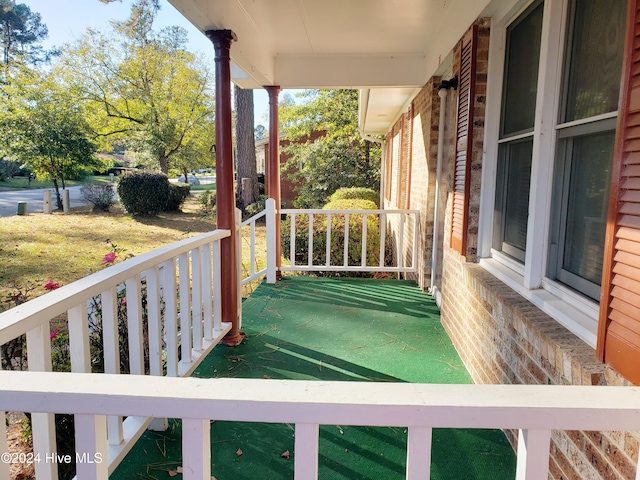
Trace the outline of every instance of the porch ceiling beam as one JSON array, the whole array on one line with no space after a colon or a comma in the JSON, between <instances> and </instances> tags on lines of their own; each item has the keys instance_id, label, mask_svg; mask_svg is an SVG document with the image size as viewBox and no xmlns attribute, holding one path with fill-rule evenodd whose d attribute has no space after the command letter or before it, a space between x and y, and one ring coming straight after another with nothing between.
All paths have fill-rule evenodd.
<instances>
[{"instance_id":1,"label":"porch ceiling beam","mask_svg":"<svg viewBox=\"0 0 640 480\"><path fill-rule=\"evenodd\" d=\"M389 86L420 87L424 84L427 73L424 55L317 55L309 56L287 55L280 55L275 58L275 83L284 88L368 88Z\"/></svg>"}]
</instances>

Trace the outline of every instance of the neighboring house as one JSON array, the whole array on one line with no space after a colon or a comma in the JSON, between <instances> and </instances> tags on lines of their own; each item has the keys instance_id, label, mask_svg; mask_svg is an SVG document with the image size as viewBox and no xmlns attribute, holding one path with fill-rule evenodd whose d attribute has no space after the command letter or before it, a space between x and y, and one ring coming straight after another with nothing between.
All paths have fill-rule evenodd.
<instances>
[{"instance_id":1,"label":"neighboring house","mask_svg":"<svg viewBox=\"0 0 640 480\"><path fill-rule=\"evenodd\" d=\"M233 79L245 89L277 84L283 88L360 88L360 127L364 136L383 135L385 147L382 189L385 208L418 208L421 212L422 269L416 279L422 288L432 290L442 308L442 321L476 383L520 383L582 385L627 385L640 382L640 159L637 63L640 57L634 48L640 16L636 0L473 0L342 2L284 2L269 7L261 3L240 9L216 0L199 9L197 0L170 1L204 31L214 25L235 31L239 40L231 48L231 59L248 72ZM571 432L553 434L551 469L552 478L629 478L636 465L638 436ZM450 87L456 77L458 86L441 99L439 86Z\"/></svg>"},{"instance_id":2,"label":"neighboring house","mask_svg":"<svg viewBox=\"0 0 640 480\"><path fill-rule=\"evenodd\" d=\"M290 145L291 141L280 136L279 144L280 152L279 162L281 167L280 185L281 189L281 203L284 208L289 208L293 206L293 200L297 199L298 194L296 188L298 183L290 177L295 171L284 171L284 166L290 160L291 155L284 150ZM265 186L269 181L268 163L269 155L269 138L256 140L256 160L258 173L265 173ZM324 133L315 131L310 137L312 142L323 136ZM307 143L307 137L304 137L298 143Z\"/></svg>"}]
</instances>

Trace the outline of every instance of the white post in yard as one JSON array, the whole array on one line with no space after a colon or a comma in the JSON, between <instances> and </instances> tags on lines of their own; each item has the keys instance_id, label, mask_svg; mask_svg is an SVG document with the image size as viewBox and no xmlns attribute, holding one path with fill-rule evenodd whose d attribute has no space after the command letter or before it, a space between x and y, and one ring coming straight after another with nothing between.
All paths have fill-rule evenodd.
<instances>
[{"instance_id":1,"label":"white post in yard","mask_svg":"<svg viewBox=\"0 0 640 480\"><path fill-rule=\"evenodd\" d=\"M267 225L267 283L276 283L276 206L276 201L272 198L268 198L266 207L267 209L266 215Z\"/></svg>"},{"instance_id":2,"label":"white post in yard","mask_svg":"<svg viewBox=\"0 0 640 480\"><path fill-rule=\"evenodd\" d=\"M70 194L68 189L63 189L62 194L63 192L63 199L62 197L63 203L63 210L64 214L69 214L70 210Z\"/></svg>"},{"instance_id":3,"label":"white post in yard","mask_svg":"<svg viewBox=\"0 0 640 480\"><path fill-rule=\"evenodd\" d=\"M517 459L516 480L547 480L549 468L549 455L551 430L523 430L519 430L518 442Z\"/></svg>"},{"instance_id":4,"label":"white post in yard","mask_svg":"<svg viewBox=\"0 0 640 480\"><path fill-rule=\"evenodd\" d=\"M52 191L50 190L44 190L43 199L43 210L45 214L51 214L52 209L51 205L52 195Z\"/></svg>"}]
</instances>

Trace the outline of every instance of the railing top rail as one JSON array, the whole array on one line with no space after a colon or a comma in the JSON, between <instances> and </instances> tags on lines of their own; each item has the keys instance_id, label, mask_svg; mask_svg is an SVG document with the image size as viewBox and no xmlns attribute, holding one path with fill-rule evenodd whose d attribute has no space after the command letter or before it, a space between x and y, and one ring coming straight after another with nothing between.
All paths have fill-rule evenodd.
<instances>
[{"instance_id":1,"label":"railing top rail","mask_svg":"<svg viewBox=\"0 0 640 480\"><path fill-rule=\"evenodd\" d=\"M174 257L198 247L221 239L230 236L230 232L226 230L217 230L184 239L180 241L140 255L106 268L58 289L17 306L0 314L0 345L15 338L49 319L61 314L109 288L123 282L127 279Z\"/></svg>"},{"instance_id":2,"label":"railing top rail","mask_svg":"<svg viewBox=\"0 0 640 480\"><path fill-rule=\"evenodd\" d=\"M361 210L336 210L314 209L282 209L277 212L283 214L329 214L327 213L336 214L391 214L419 214L420 210L389 210L383 209Z\"/></svg>"},{"instance_id":3,"label":"railing top rail","mask_svg":"<svg viewBox=\"0 0 640 480\"><path fill-rule=\"evenodd\" d=\"M241 224L242 227L247 226L261 218L265 216L267 212L266 208L265 210L262 211L254 215L248 219L243 221Z\"/></svg>"},{"instance_id":4,"label":"railing top rail","mask_svg":"<svg viewBox=\"0 0 640 480\"><path fill-rule=\"evenodd\" d=\"M640 431L640 387L517 385L451 385L399 383L302 381L280 380L177 378L124 375L0 371L0 411L22 411L114 415L135 415L159 417L208 419L278 423L305 423L386 426L422 426L438 428L510 428L533 429Z\"/></svg>"}]
</instances>

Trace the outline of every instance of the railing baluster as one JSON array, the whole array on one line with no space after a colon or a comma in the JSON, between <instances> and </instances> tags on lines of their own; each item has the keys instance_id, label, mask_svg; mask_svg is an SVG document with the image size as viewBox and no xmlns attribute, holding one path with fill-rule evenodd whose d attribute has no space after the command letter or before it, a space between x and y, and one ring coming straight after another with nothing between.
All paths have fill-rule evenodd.
<instances>
[{"instance_id":1,"label":"railing baluster","mask_svg":"<svg viewBox=\"0 0 640 480\"><path fill-rule=\"evenodd\" d=\"M379 267L381 268L385 267L385 261L386 239L386 213L381 213L379 217L379 226L380 242L379 263Z\"/></svg>"},{"instance_id":2,"label":"railing baluster","mask_svg":"<svg viewBox=\"0 0 640 480\"><path fill-rule=\"evenodd\" d=\"M417 213L413 215L414 221L413 223L414 227L414 237L412 253L412 263L411 268L412 266L413 271L418 272L418 267L417 262L418 256L420 225L419 214ZM437 246L432 247L437 249Z\"/></svg>"},{"instance_id":3,"label":"railing baluster","mask_svg":"<svg viewBox=\"0 0 640 480\"><path fill-rule=\"evenodd\" d=\"M26 332L28 366L30 371L52 372L50 328L49 321L45 321L40 325ZM32 429L32 439L34 454L44 459L56 451L56 445L55 422L53 413L32 413L31 419ZM35 463L35 471L37 479L54 480L58 478L56 463L43 461Z\"/></svg>"},{"instance_id":4,"label":"railing baluster","mask_svg":"<svg viewBox=\"0 0 640 480\"><path fill-rule=\"evenodd\" d=\"M326 217L326 267L330 266L331 252L331 234L332 220L332 216L329 212Z\"/></svg>"},{"instance_id":5,"label":"railing baluster","mask_svg":"<svg viewBox=\"0 0 640 480\"><path fill-rule=\"evenodd\" d=\"M275 225L276 221L275 200L269 197L266 202L266 231L267 265L267 283L274 284L276 281L276 270L277 266L276 249L276 238Z\"/></svg>"},{"instance_id":6,"label":"railing baluster","mask_svg":"<svg viewBox=\"0 0 640 480\"><path fill-rule=\"evenodd\" d=\"M179 284L179 298L180 335L181 353L180 362L190 363L192 359L191 326L191 299L190 284L189 261L187 254L183 253L178 256Z\"/></svg>"},{"instance_id":7,"label":"railing baluster","mask_svg":"<svg viewBox=\"0 0 640 480\"><path fill-rule=\"evenodd\" d=\"M349 266L349 256L348 258L349 250L349 213L345 213L344 240L344 248L343 267Z\"/></svg>"},{"instance_id":8,"label":"railing baluster","mask_svg":"<svg viewBox=\"0 0 640 480\"><path fill-rule=\"evenodd\" d=\"M213 299L214 307L214 331L219 332L222 328L221 291L221 257L220 242L216 241L213 245L213 275L214 301Z\"/></svg>"},{"instance_id":9,"label":"railing baluster","mask_svg":"<svg viewBox=\"0 0 640 480\"><path fill-rule=\"evenodd\" d=\"M125 281L126 295L127 331L129 350L129 369L130 373L139 375L144 374L143 331L141 289L140 274L130 278Z\"/></svg>"},{"instance_id":10,"label":"railing baluster","mask_svg":"<svg viewBox=\"0 0 640 480\"><path fill-rule=\"evenodd\" d=\"M176 282L176 271L175 258L162 263L164 283L163 296L165 303L165 338L167 357L166 375L174 377L178 376L178 364L179 360L178 355L177 315Z\"/></svg>"},{"instance_id":11,"label":"railing baluster","mask_svg":"<svg viewBox=\"0 0 640 480\"><path fill-rule=\"evenodd\" d=\"M6 424L6 415L4 411L0 411L0 458L4 458L8 452L8 442ZM0 461L0 478L10 478L10 463L7 461Z\"/></svg>"},{"instance_id":12,"label":"railing baluster","mask_svg":"<svg viewBox=\"0 0 640 480\"><path fill-rule=\"evenodd\" d=\"M404 234L405 220L403 212L399 213L400 221L399 230L398 253L398 268L404 268Z\"/></svg>"},{"instance_id":13,"label":"railing baluster","mask_svg":"<svg viewBox=\"0 0 640 480\"><path fill-rule=\"evenodd\" d=\"M253 276L255 273L255 267L256 259L255 248L256 244L255 237L255 222L250 223L250 276Z\"/></svg>"},{"instance_id":14,"label":"railing baluster","mask_svg":"<svg viewBox=\"0 0 640 480\"><path fill-rule=\"evenodd\" d=\"M431 449L432 441L432 428L426 427L409 427L408 431L407 452L407 463L406 480L429 480L430 476Z\"/></svg>"},{"instance_id":15,"label":"railing baluster","mask_svg":"<svg viewBox=\"0 0 640 480\"><path fill-rule=\"evenodd\" d=\"M309 226L308 239L308 265L311 266L313 265L313 229L314 217L313 213L309 213L309 221L308 228Z\"/></svg>"},{"instance_id":16,"label":"railing baluster","mask_svg":"<svg viewBox=\"0 0 640 480\"><path fill-rule=\"evenodd\" d=\"M549 458L551 430L530 430L519 430L517 456L516 480L547 480L549 468Z\"/></svg>"},{"instance_id":17,"label":"railing baluster","mask_svg":"<svg viewBox=\"0 0 640 480\"><path fill-rule=\"evenodd\" d=\"M211 455L210 422L208 419L192 419L184 418L182 421L182 453L183 471L182 475L185 480L207 480L211 478Z\"/></svg>"},{"instance_id":18,"label":"railing baluster","mask_svg":"<svg viewBox=\"0 0 640 480\"><path fill-rule=\"evenodd\" d=\"M89 330L88 313L86 303L82 303L68 311L68 329L71 367L71 371L77 373L91 373L91 358L89 336Z\"/></svg>"},{"instance_id":19,"label":"railing baluster","mask_svg":"<svg viewBox=\"0 0 640 480\"><path fill-rule=\"evenodd\" d=\"M296 215L291 213L290 232L290 265L295 267L295 250L296 246L295 241L295 219Z\"/></svg>"},{"instance_id":20,"label":"railing baluster","mask_svg":"<svg viewBox=\"0 0 640 480\"><path fill-rule=\"evenodd\" d=\"M202 288L203 310L203 319L204 339L208 341L212 340L213 320L213 312L212 305L213 297L212 274L212 265L211 244L203 246L201 253L202 257Z\"/></svg>"},{"instance_id":21,"label":"railing baluster","mask_svg":"<svg viewBox=\"0 0 640 480\"><path fill-rule=\"evenodd\" d=\"M117 297L116 287L112 287L102 292L101 297L101 304L103 335L104 363L104 367L105 373L120 374L120 347L119 343ZM108 430L108 441L110 445L119 445L123 440L122 416L111 416L107 418Z\"/></svg>"},{"instance_id":22,"label":"railing baluster","mask_svg":"<svg viewBox=\"0 0 640 480\"><path fill-rule=\"evenodd\" d=\"M194 351L202 351L203 346L202 345L203 330L202 325L202 274L201 253L200 248L191 250L192 280L192 323L193 321L192 331L193 347Z\"/></svg>"},{"instance_id":23,"label":"railing baluster","mask_svg":"<svg viewBox=\"0 0 640 480\"><path fill-rule=\"evenodd\" d=\"M366 268L367 264L366 260L367 258L367 226L368 228L367 221L367 214L363 214L362 232L362 236L361 259L361 266Z\"/></svg>"},{"instance_id":24,"label":"railing baluster","mask_svg":"<svg viewBox=\"0 0 640 480\"><path fill-rule=\"evenodd\" d=\"M294 476L294 480L313 480L318 478L318 446L319 424L305 424L297 423L295 426L295 437Z\"/></svg>"},{"instance_id":25,"label":"railing baluster","mask_svg":"<svg viewBox=\"0 0 640 480\"><path fill-rule=\"evenodd\" d=\"M109 463L107 457L107 428L106 417L102 415L93 415L75 414L75 429L76 459L78 459L76 466L76 478L81 479L107 480Z\"/></svg>"},{"instance_id":26,"label":"railing baluster","mask_svg":"<svg viewBox=\"0 0 640 480\"><path fill-rule=\"evenodd\" d=\"M150 375L161 376L163 371L162 358L162 332L160 296L159 273L158 266L147 270L143 273L146 279L147 301L147 314L149 347L149 359Z\"/></svg>"}]
</instances>

